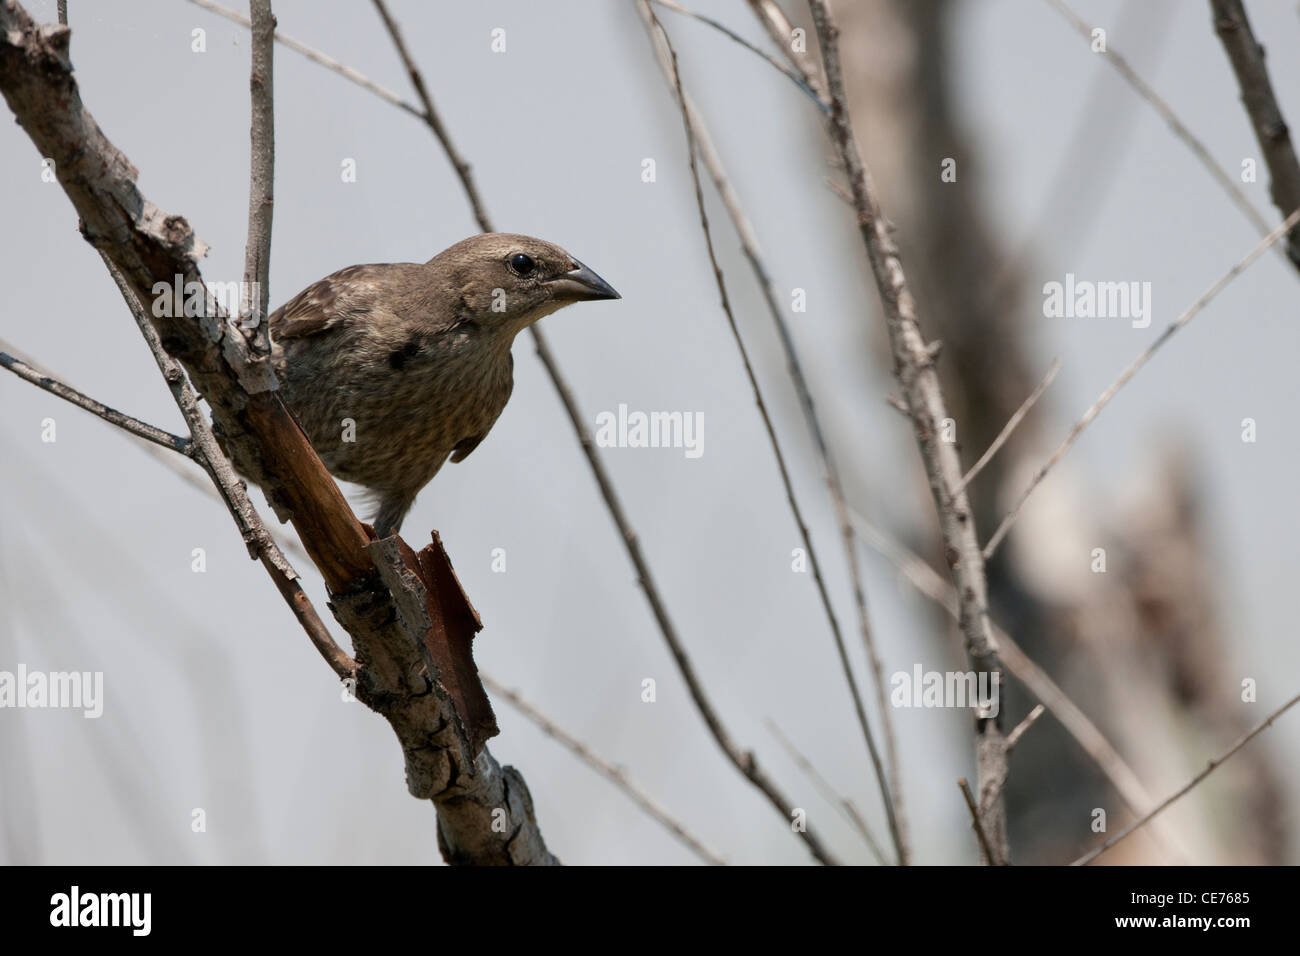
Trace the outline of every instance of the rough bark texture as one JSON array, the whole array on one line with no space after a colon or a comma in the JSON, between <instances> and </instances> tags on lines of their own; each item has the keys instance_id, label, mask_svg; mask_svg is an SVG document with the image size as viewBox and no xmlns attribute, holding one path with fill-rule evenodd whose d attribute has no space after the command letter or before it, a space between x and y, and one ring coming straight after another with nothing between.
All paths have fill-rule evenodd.
<instances>
[{"instance_id":1,"label":"rough bark texture","mask_svg":"<svg viewBox=\"0 0 1300 956\"><path fill-rule=\"evenodd\" d=\"M139 194L134 167L102 132L81 101L69 56L70 30L64 25L37 25L16 0L0 1L0 92L41 155L52 160L58 180L81 217L81 234L116 266L148 313L164 347L184 368L213 411L214 425L237 469L260 484L281 520L291 520L330 592L335 615L352 636L360 665L357 696L388 719L397 733L407 759L408 784L413 794L434 800L438 808L440 843L449 862L507 864L556 862L544 845L522 777L499 766L479 744L494 729L480 708L487 700L471 704L467 722L449 703L458 695L467 700L475 694L437 666L426 642L447 642L446 660L462 660L477 627L477 616L443 612L438 581L407 566L398 541L376 542L355 516L278 394L276 378L268 364L211 301L201 317L153 316L154 284L202 283L197 263L206 250L183 217L167 215ZM436 541L419 561L450 565Z\"/></svg>"}]
</instances>

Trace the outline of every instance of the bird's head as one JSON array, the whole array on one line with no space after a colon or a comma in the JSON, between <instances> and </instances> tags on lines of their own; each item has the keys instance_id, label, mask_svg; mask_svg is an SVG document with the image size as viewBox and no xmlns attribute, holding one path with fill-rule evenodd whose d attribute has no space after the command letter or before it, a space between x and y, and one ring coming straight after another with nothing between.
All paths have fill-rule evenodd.
<instances>
[{"instance_id":1,"label":"bird's head","mask_svg":"<svg viewBox=\"0 0 1300 956\"><path fill-rule=\"evenodd\" d=\"M622 298L619 294L600 276L559 246L536 238L518 234L488 233L468 238L451 246L427 263L441 273L478 323L513 335L545 316L565 306L579 301Z\"/></svg>"}]
</instances>

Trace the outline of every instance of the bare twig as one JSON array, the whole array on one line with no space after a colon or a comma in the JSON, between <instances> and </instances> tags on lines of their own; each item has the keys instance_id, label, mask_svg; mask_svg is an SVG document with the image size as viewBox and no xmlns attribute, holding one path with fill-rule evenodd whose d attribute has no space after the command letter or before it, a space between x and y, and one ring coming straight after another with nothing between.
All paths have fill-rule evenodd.
<instances>
[{"instance_id":1,"label":"bare twig","mask_svg":"<svg viewBox=\"0 0 1300 956\"><path fill-rule=\"evenodd\" d=\"M773 277L762 253L754 229L733 186L703 118L684 89L679 96L666 44L654 29L649 30L659 65L693 128L699 157L703 160L740 241L742 249L758 283L779 338L803 416L814 442L839 527L854 598L859 630L871 669L882 727L894 815L900 846L900 861L906 865L911 855L901 779L902 772L883 668L867 612L865 587L842 481L817 414L810 387L792 333L781 306ZM647 7L637 5L648 28L651 23Z\"/></svg>"},{"instance_id":2,"label":"bare twig","mask_svg":"<svg viewBox=\"0 0 1300 956\"><path fill-rule=\"evenodd\" d=\"M609 512L619 532L662 635L670 650L696 707L715 740L730 762L789 820L792 804L759 766L753 753L741 750L731 738L705 692L667 610L638 539L600 457L592 434L541 330L535 324L529 328L536 350L564 406ZM449 136L439 120L438 127L444 131L437 137L457 169L479 226L486 233L494 230L478 195L468 164L461 165ZM795 831L816 859L828 866L838 862L810 828ZM384 17L385 23L405 63L409 63L400 29L390 17ZM430 100L423 96L426 114L437 115ZM376 0L377 9L383 0Z\"/></svg>"},{"instance_id":3,"label":"bare twig","mask_svg":"<svg viewBox=\"0 0 1300 956\"><path fill-rule=\"evenodd\" d=\"M749 5L773 41L803 78L805 82L828 107L829 102L819 68L811 54L806 50L796 50L794 44L794 29L784 12L775 0L749 0Z\"/></svg>"},{"instance_id":4,"label":"bare twig","mask_svg":"<svg viewBox=\"0 0 1300 956\"><path fill-rule=\"evenodd\" d=\"M244 328L253 330L251 344L255 354L270 355L270 344L267 318L269 314L269 270L273 211L274 147L273 40L276 22L272 13L270 0L250 0L251 26L251 55L250 92L251 102L249 207L242 306L244 313L240 320Z\"/></svg>"},{"instance_id":5,"label":"bare twig","mask_svg":"<svg viewBox=\"0 0 1300 956\"><path fill-rule=\"evenodd\" d=\"M862 836L877 863L883 866L888 865L878 842L870 830L861 814L850 798L840 795L804 754L784 735L774 721L769 718L766 722L769 730L793 762L802 770L825 800L837 808L854 829Z\"/></svg>"},{"instance_id":6,"label":"bare twig","mask_svg":"<svg viewBox=\"0 0 1300 956\"><path fill-rule=\"evenodd\" d=\"M103 404L94 399L35 368L27 362L10 353L11 347L0 340L0 365L14 373L20 378L144 440L189 457L195 457L195 450L190 440L170 433Z\"/></svg>"},{"instance_id":7,"label":"bare twig","mask_svg":"<svg viewBox=\"0 0 1300 956\"><path fill-rule=\"evenodd\" d=\"M1256 209L1228 172L1215 160L1208 149L1177 116L1169 105L1133 68L1128 62L1108 41L1103 58L1115 68L1129 85L1160 114L1174 133L1191 151L1262 236L1270 231L1270 224ZM1086 40L1092 43L1092 27L1062 0L1045 0Z\"/></svg>"},{"instance_id":8,"label":"bare twig","mask_svg":"<svg viewBox=\"0 0 1300 956\"><path fill-rule=\"evenodd\" d=\"M999 434L981 457L962 478L953 492L964 490L974 478L978 475L1010 437L1015 429L1053 381L1061 367L1060 359L1055 359L1045 377L1025 401L1010 418Z\"/></svg>"},{"instance_id":9,"label":"bare twig","mask_svg":"<svg viewBox=\"0 0 1300 956\"><path fill-rule=\"evenodd\" d=\"M990 311L1013 298L1023 277L1032 271L1046 235L1054 236L1054 250L1063 260L1070 250L1080 248L1106 208L1105 195L1123 179L1115 173L1132 141L1132 127L1140 102L1121 90L1117 97L1110 74L1092 72L1087 92L1072 105L1073 129L1060 152L1061 157L1041 193L1042 199L1030 223L1023 228L1014 252L1000 251L997 267L987 271L978 294ZM1134 33L1138 16L1151 19L1148 28L1156 43L1167 43L1174 35L1167 25L1177 7L1161 4L1125 4L1110 34L1124 36ZM1104 129L1107 148L1099 151L1094 147ZM1149 55L1157 51L1149 41L1142 51ZM1061 228L1062 221L1068 221L1068 228Z\"/></svg>"},{"instance_id":10,"label":"bare twig","mask_svg":"<svg viewBox=\"0 0 1300 956\"><path fill-rule=\"evenodd\" d=\"M202 442L175 436L107 407L42 370L5 352L0 352L0 364L32 383L94 414L131 435L151 443L147 448L151 451L157 446L179 454L196 462L212 475L214 483L220 480L208 463ZM273 556L266 568L273 578L287 576L288 580L276 582L287 602L320 653L342 679L355 674L355 662L335 643L312 606L310 600L296 583L297 574L286 562L276 563ZM231 474L238 490L220 487L221 496L241 525L246 542L257 538L256 524L260 521L235 477ZM179 369L163 352L163 356L178 377L172 391L183 388L186 402L202 419L195 399ZM146 339L154 332L145 320ZM242 505L232 499L237 495L244 497ZM109 262L115 281L121 279ZM7 343L0 341L0 347L10 348ZM136 305L133 295L128 304ZM157 341L154 335L151 350Z\"/></svg>"},{"instance_id":11,"label":"bare twig","mask_svg":"<svg viewBox=\"0 0 1300 956\"><path fill-rule=\"evenodd\" d=\"M131 312L190 430L196 453L193 457L204 468L236 522L250 554L261 562L292 612L322 657L342 680L355 677L357 664L333 639L301 585L299 575L282 553L255 509L244 486L220 448L180 365L169 356L130 286L109 258L101 252L103 261Z\"/></svg>"},{"instance_id":12,"label":"bare twig","mask_svg":"<svg viewBox=\"0 0 1300 956\"><path fill-rule=\"evenodd\" d=\"M648 0L658 5L707 25L720 32L741 46L759 56L792 81L802 91L814 101L823 112L829 111L829 105L805 78L744 38L719 21L689 10L670 0Z\"/></svg>"},{"instance_id":13,"label":"bare twig","mask_svg":"<svg viewBox=\"0 0 1300 956\"><path fill-rule=\"evenodd\" d=\"M514 690L483 674L483 683L493 693L506 700L522 715L546 734L561 744L583 762L610 781L639 807L668 830L681 843L710 865L726 865L726 861L717 853L691 834L656 801L642 790L629 776L624 768L611 763L594 752L586 744L563 729Z\"/></svg>"},{"instance_id":14,"label":"bare twig","mask_svg":"<svg viewBox=\"0 0 1300 956\"><path fill-rule=\"evenodd\" d=\"M1279 212L1284 215L1300 206L1300 164L1271 84L1265 61L1265 50L1255 38L1241 0L1211 0L1215 28L1236 74L1242 98L1271 177L1270 195ZM1290 231L1288 253L1293 263L1300 269L1300 225Z\"/></svg>"},{"instance_id":15,"label":"bare twig","mask_svg":"<svg viewBox=\"0 0 1300 956\"><path fill-rule=\"evenodd\" d=\"M884 397L885 403L898 412L910 421L911 415L910 409L903 400L891 394L888 394Z\"/></svg>"},{"instance_id":16,"label":"bare twig","mask_svg":"<svg viewBox=\"0 0 1300 956\"><path fill-rule=\"evenodd\" d=\"M370 92L389 103L419 118L424 116L420 108L402 99L397 94L374 82L358 71L318 50L277 31L274 35L275 41ZM209 0L188 0L193 4L246 28L251 28L251 21L239 13Z\"/></svg>"},{"instance_id":17,"label":"bare twig","mask_svg":"<svg viewBox=\"0 0 1300 956\"><path fill-rule=\"evenodd\" d=\"M896 790L881 760L822 571L821 564L795 494L792 479L746 347L737 324L713 242L696 157L699 144L697 120L683 89L675 51L664 29L645 0L638 4L652 38L662 42L675 95L679 105L687 138L688 155L698 212L722 307L735 342L771 446L797 529L807 552L813 576L878 782L892 837L901 864L906 865L909 855L896 814ZM855 602L865 643L877 675L881 713L888 719L889 710L881 669L865 607L865 595L844 496L825 441L812 408L812 401L789 332L775 304L775 294L768 283L765 287L771 311L777 318L778 330L782 332L789 365L819 451L837 509L842 517L841 528L853 578ZM758 257L754 242L745 246L761 280L769 274ZM749 224L733 212L738 227ZM731 193L731 207L739 211L738 203ZM896 779L898 772L895 754L893 770Z\"/></svg>"},{"instance_id":18,"label":"bare twig","mask_svg":"<svg viewBox=\"0 0 1300 956\"><path fill-rule=\"evenodd\" d=\"M454 168L480 228L484 232L493 232L485 208L474 181L470 165L457 150L433 104L420 72L407 48L401 31L391 16L383 0L372 0L386 28L409 75L423 108L421 116L434 134Z\"/></svg>"},{"instance_id":19,"label":"bare twig","mask_svg":"<svg viewBox=\"0 0 1300 956\"><path fill-rule=\"evenodd\" d=\"M1040 703L1034 707L1026 717L1018 724L1006 738L1006 746L1009 753L1024 734L1033 726L1046 710L1045 704Z\"/></svg>"},{"instance_id":20,"label":"bare twig","mask_svg":"<svg viewBox=\"0 0 1300 956\"><path fill-rule=\"evenodd\" d=\"M1030 495L1050 471L1061 459L1082 432L1118 392L1154 355L1174 334L1200 312L1218 293L1288 232L1290 228L1300 222L1300 208L1297 208L1290 216L1215 282L1153 341L1151 345L1130 363L1075 424L1064 440L1035 474L1012 508L1003 519L983 550L985 561L991 556L1010 529Z\"/></svg>"},{"instance_id":21,"label":"bare twig","mask_svg":"<svg viewBox=\"0 0 1300 956\"><path fill-rule=\"evenodd\" d=\"M1071 865L1086 865L1142 827L1204 780L1216 769L1234 755L1251 740L1273 724L1275 720L1300 701L1299 694L1278 708L1254 728L1242 736L1224 753L1209 760L1206 767L1181 788L1149 812L1098 847L1077 859Z\"/></svg>"},{"instance_id":22,"label":"bare twig","mask_svg":"<svg viewBox=\"0 0 1300 956\"><path fill-rule=\"evenodd\" d=\"M58 23L66 26L68 23L67 0L57 0L57 15Z\"/></svg>"},{"instance_id":23,"label":"bare twig","mask_svg":"<svg viewBox=\"0 0 1300 956\"><path fill-rule=\"evenodd\" d=\"M969 786L967 778L959 778L958 785L970 812L972 819L972 827L977 837L981 852L982 862L991 865L995 858L980 818L980 812Z\"/></svg>"},{"instance_id":24,"label":"bare twig","mask_svg":"<svg viewBox=\"0 0 1300 956\"><path fill-rule=\"evenodd\" d=\"M842 185L830 177L823 177L823 182L833 194L851 208L853 208L853 198L850 192Z\"/></svg>"},{"instance_id":25,"label":"bare twig","mask_svg":"<svg viewBox=\"0 0 1300 956\"><path fill-rule=\"evenodd\" d=\"M881 298L898 380L912 420L914 436L924 464L960 602L960 624L973 670L997 680L1002 672L996 644L988 625L985 572L970 506L964 491L953 492L963 473L955 447L939 438L939 425L948 415L931 352L917 325L915 303L910 292L892 235L857 147L849 117L838 48L838 33L826 0L811 0L813 18L819 38L832 106L830 133L841 157L853 195L860 232ZM999 715L976 719L976 761L981 812L994 852L990 862L1004 864L1008 857L1004 799L1001 792L1006 773L1006 757Z\"/></svg>"}]
</instances>

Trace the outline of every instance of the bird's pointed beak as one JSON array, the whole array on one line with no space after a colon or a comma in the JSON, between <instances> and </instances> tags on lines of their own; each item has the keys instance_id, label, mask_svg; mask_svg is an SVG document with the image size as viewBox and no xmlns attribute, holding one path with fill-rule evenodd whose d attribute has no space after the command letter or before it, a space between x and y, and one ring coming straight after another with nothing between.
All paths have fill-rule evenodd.
<instances>
[{"instance_id":1,"label":"bird's pointed beak","mask_svg":"<svg viewBox=\"0 0 1300 956\"><path fill-rule=\"evenodd\" d=\"M558 295L571 301L615 299L620 299L621 295L607 282L587 266L575 259L571 270L550 282Z\"/></svg>"}]
</instances>

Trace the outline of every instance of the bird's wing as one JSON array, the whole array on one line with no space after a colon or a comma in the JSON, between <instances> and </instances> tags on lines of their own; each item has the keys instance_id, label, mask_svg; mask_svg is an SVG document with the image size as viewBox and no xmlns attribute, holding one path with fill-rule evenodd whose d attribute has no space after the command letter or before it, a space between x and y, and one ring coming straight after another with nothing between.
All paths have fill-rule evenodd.
<instances>
[{"instance_id":1,"label":"bird's wing","mask_svg":"<svg viewBox=\"0 0 1300 956\"><path fill-rule=\"evenodd\" d=\"M478 435L467 438L458 443L454 448L450 457L453 463L458 463L468 457L486 436L486 432Z\"/></svg>"},{"instance_id":2,"label":"bird's wing","mask_svg":"<svg viewBox=\"0 0 1300 956\"><path fill-rule=\"evenodd\" d=\"M462 440L453 448L450 459L454 464L462 461L474 451L486 436L496 419L494 417L492 422L479 434L470 436ZM501 406L497 411L498 416L513 389L513 380L512 375L506 378L505 394L501 401ZM512 354L507 354L507 361L511 373L513 369L513 358Z\"/></svg>"},{"instance_id":3,"label":"bird's wing","mask_svg":"<svg viewBox=\"0 0 1300 956\"><path fill-rule=\"evenodd\" d=\"M379 295L379 283L384 266L374 265L358 265L345 268L312 284L271 315L269 321L273 336L281 339L306 337L328 331L345 323L350 319L370 312Z\"/></svg>"}]
</instances>

